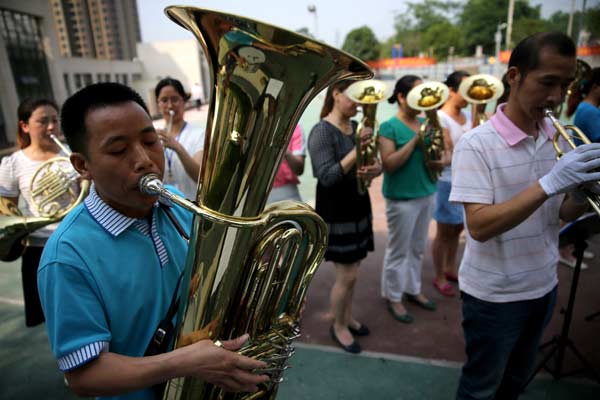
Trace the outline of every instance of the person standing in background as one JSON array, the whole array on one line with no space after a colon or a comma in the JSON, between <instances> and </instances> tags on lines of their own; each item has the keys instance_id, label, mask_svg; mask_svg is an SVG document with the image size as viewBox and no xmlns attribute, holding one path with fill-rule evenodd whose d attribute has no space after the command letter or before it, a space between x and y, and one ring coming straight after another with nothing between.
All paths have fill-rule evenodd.
<instances>
[{"instance_id":1,"label":"person standing in background","mask_svg":"<svg viewBox=\"0 0 600 400\"><path fill-rule=\"evenodd\" d=\"M276 201L289 200L302 201L298 188L299 181L298 176L302 174L304 170L305 156L305 149L304 136L299 123L293 133L289 144L274 180L273 187L267 201L267 205Z\"/></svg>"},{"instance_id":2,"label":"person standing in background","mask_svg":"<svg viewBox=\"0 0 600 400\"><path fill-rule=\"evenodd\" d=\"M388 236L381 279L381 293L386 302L387 309L396 320L405 323L412 323L414 319L408 312L403 303L403 298L429 311L433 311L437 308L433 301L424 296L421 290L421 279L422 267L436 184L431 180L427 172L424 153L419 143L419 129L425 119L418 117L419 111L410 108L407 102L407 96L412 88L423 82L415 75L405 75L397 81L393 93L388 102L398 104L398 113L380 125L379 150L381 155L384 173L383 192L386 204L386 213L388 225Z\"/></svg>"},{"instance_id":3,"label":"person standing in background","mask_svg":"<svg viewBox=\"0 0 600 400\"><path fill-rule=\"evenodd\" d=\"M436 234L432 243L432 255L435 272L433 286L443 295L451 297L456 294L454 289L448 281L458 282L456 259L460 234L463 229L463 210L460 204L450 203L448 200L451 188L451 168L448 164L443 170L437 182L437 194L433 216L436 223ZM445 103L438 112L441 126L448 131L450 138L447 142L449 154L452 154L453 148L463 134L472 128L471 115L467 114L462 111L468 104L458 90L462 80L470 75L465 71L455 71L447 77L445 83L449 90L449 97Z\"/></svg>"},{"instance_id":4,"label":"person standing in background","mask_svg":"<svg viewBox=\"0 0 600 400\"><path fill-rule=\"evenodd\" d=\"M334 84L328 88L320 116L321 120L312 128L308 144L314 175L317 179L316 202L316 211L328 225L328 246L324 257L325 261L332 261L335 267L335 282L330 293L330 300L334 321L330 329L330 335L335 342L346 351L353 353L361 352L360 344L355 340L353 335L361 336L368 335L370 331L365 324L356 320L352 313L352 301L360 263L374 248L371 204L368 192L360 194L358 190L357 177L370 180L381 173L381 166L378 161L374 165L364 166L357 172L356 163L356 135L357 123L350 119L357 114L357 105L344 92L353 81L342 81ZM371 140L372 128L365 128L361 133L361 145L365 145Z\"/></svg>"},{"instance_id":5,"label":"person standing in background","mask_svg":"<svg viewBox=\"0 0 600 400\"><path fill-rule=\"evenodd\" d=\"M165 129L157 131L165 149L166 168L164 182L177 188L189 199L196 200L198 181L202 160L204 141L204 130L195 129L188 123L184 119L185 104L189 97L179 80L171 78L164 78L155 86L155 93L159 109L165 121ZM171 128L169 132L165 130Z\"/></svg>"},{"instance_id":6,"label":"person standing in background","mask_svg":"<svg viewBox=\"0 0 600 400\"><path fill-rule=\"evenodd\" d=\"M32 198L31 187L31 182L37 169L45 162L60 155L65 156L56 142L52 139L50 135L58 136L60 131L58 120L58 107L53 101L45 99L26 99L18 106L18 126L16 138L19 150L9 156L3 158L0 167L0 195L3 201L8 200L16 206L22 198L24 207L19 210L23 216L39 216L39 212ZM30 234L27 240L27 245L21 261L22 282L25 307L25 322L27 327L32 327L43 323L45 319L39 298L37 283L37 271L40 258L45 244L48 238L59 224L55 223L44 227Z\"/></svg>"}]
</instances>

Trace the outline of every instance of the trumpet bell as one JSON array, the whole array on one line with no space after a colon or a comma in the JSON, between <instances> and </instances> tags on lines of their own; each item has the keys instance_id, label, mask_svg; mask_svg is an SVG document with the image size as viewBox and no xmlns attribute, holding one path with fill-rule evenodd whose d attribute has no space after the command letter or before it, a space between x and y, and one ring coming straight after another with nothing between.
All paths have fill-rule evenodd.
<instances>
[{"instance_id":1,"label":"trumpet bell","mask_svg":"<svg viewBox=\"0 0 600 400\"><path fill-rule=\"evenodd\" d=\"M446 101L449 95L449 89L445 84L435 81L428 82L425 82L413 87L407 96L407 102L410 108L421 111L426 111L438 108Z\"/></svg>"},{"instance_id":2,"label":"trumpet bell","mask_svg":"<svg viewBox=\"0 0 600 400\"><path fill-rule=\"evenodd\" d=\"M497 78L488 74L477 74L463 79L458 90L462 96L468 103L481 104L486 104L501 97L504 92L504 84Z\"/></svg>"},{"instance_id":3,"label":"trumpet bell","mask_svg":"<svg viewBox=\"0 0 600 400\"><path fill-rule=\"evenodd\" d=\"M372 79L370 80L358 81L353 83L345 90L345 94L353 101L360 104L377 104L387 99L391 94L390 87L384 81Z\"/></svg>"}]
</instances>

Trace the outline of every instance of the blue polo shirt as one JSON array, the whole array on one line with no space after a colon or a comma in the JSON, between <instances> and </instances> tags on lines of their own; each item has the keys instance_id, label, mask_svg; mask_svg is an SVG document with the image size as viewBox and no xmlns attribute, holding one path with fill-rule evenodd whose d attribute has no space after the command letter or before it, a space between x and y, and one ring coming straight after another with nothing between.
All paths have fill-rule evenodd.
<instances>
[{"instance_id":1,"label":"blue polo shirt","mask_svg":"<svg viewBox=\"0 0 600 400\"><path fill-rule=\"evenodd\" d=\"M163 207L169 207L181 226L191 231L192 214L176 205L155 205L150 218L141 220L124 216L102 201L93 186L85 202L70 212L50 238L45 246L38 271L38 288L45 316L50 345L62 372L75 369L98 357L101 352L106 351L134 357L142 356L158 324L166 314L179 278L184 268L188 246L166 214ZM150 389L124 395L118 398L153 398Z\"/></svg>"}]
</instances>

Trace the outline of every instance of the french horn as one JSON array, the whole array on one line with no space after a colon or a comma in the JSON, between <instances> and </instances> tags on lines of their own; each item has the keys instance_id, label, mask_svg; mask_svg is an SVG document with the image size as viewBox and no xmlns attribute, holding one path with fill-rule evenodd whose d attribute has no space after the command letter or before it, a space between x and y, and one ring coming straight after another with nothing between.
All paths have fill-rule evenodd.
<instances>
[{"instance_id":1,"label":"french horn","mask_svg":"<svg viewBox=\"0 0 600 400\"><path fill-rule=\"evenodd\" d=\"M500 98L504 92L504 85L500 80L492 75L486 74L478 74L467 77L462 80L458 90L461 95L468 103L478 105L487 104ZM484 112L476 112L476 115L473 115L473 120L477 120L480 125L486 122L487 118Z\"/></svg>"},{"instance_id":2,"label":"french horn","mask_svg":"<svg viewBox=\"0 0 600 400\"><path fill-rule=\"evenodd\" d=\"M442 106L449 96L449 90L447 86L441 82L431 81L422 83L412 88L406 97L408 106L413 109L425 112L426 117L425 121L421 124L419 132L419 144L423 151L425 158L425 164L428 175L432 182L436 182L441 174L441 170L430 166L431 161L441 161L445 149L444 142L443 131L437 113L437 109Z\"/></svg>"},{"instance_id":3,"label":"french horn","mask_svg":"<svg viewBox=\"0 0 600 400\"><path fill-rule=\"evenodd\" d=\"M13 261L22 255L26 246L26 241L29 234L41 228L59 221L86 197L89 186L89 181L85 180L80 183L79 175L73 167L68 157L57 156L50 159L41 164L34 173L30 182L31 202L35 209L36 216L23 216L17 206L6 199L2 199L0 207L0 261ZM65 154L70 155L70 151L65 147L55 135L50 134L51 138L61 149Z\"/></svg>"},{"instance_id":4,"label":"french horn","mask_svg":"<svg viewBox=\"0 0 600 400\"><path fill-rule=\"evenodd\" d=\"M200 339L225 340L249 333L252 339L239 353L267 362L269 369L256 372L269 374L272 379L253 394L231 394L196 377L175 378L166 384L163 399L242 399L275 398L288 359L294 352L292 342L299 334L299 317L304 297L325 251L327 240L327 225L308 205L289 201L275 203L266 210L265 206L276 172L298 120L310 101L322 90L340 79L370 79L373 73L363 62L346 53L299 34L240 16L192 7L171 6L164 9L168 17L195 35L207 57L212 77L203 160L195 202L190 202L165 190L158 176L144 176L139 183L141 192L168 198L193 212L194 219L182 284L174 347L181 347Z\"/></svg>"},{"instance_id":5,"label":"french horn","mask_svg":"<svg viewBox=\"0 0 600 400\"><path fill-rule=\"evenodd\" d=\"M352 84L345 90L345 94L353 101L361 105L363 116L357 128L355 139L356 143L356 164L357 170L365 166L371 165L376 161L378 148L377 141L379 128L379 124L376 118L377 105L381 102L387 99L390 95L388 85L384 82L379 80L371 79L372 80L359 81ZM366 146L361 146L361 142L360 133L363 127L368 127L373 129L372 138ZM359 194L364 194L370 185L370 181L359 177L357 180L358 190Z\"/></svg>"}]
</instances>

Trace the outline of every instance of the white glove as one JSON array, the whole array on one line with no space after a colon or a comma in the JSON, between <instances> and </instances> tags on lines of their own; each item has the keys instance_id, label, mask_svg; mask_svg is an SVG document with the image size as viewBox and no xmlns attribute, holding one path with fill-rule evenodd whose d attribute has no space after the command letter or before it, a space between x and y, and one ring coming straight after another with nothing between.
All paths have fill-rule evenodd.
<instances>
[{"instance_id":1,"label":"white glove","mask_svg":"<svg viewBox=\"0 0 600 400\"><path fill-rule=\"evenodd\" d=\"M551 171L540 179L539 182L545 193L550 196L570 191L587 182L600 180L600 171L594 173L593 170L600 167L600 143L593 143L580 146L562 156L554 166Z\"/></svg>"}]
</instances>

